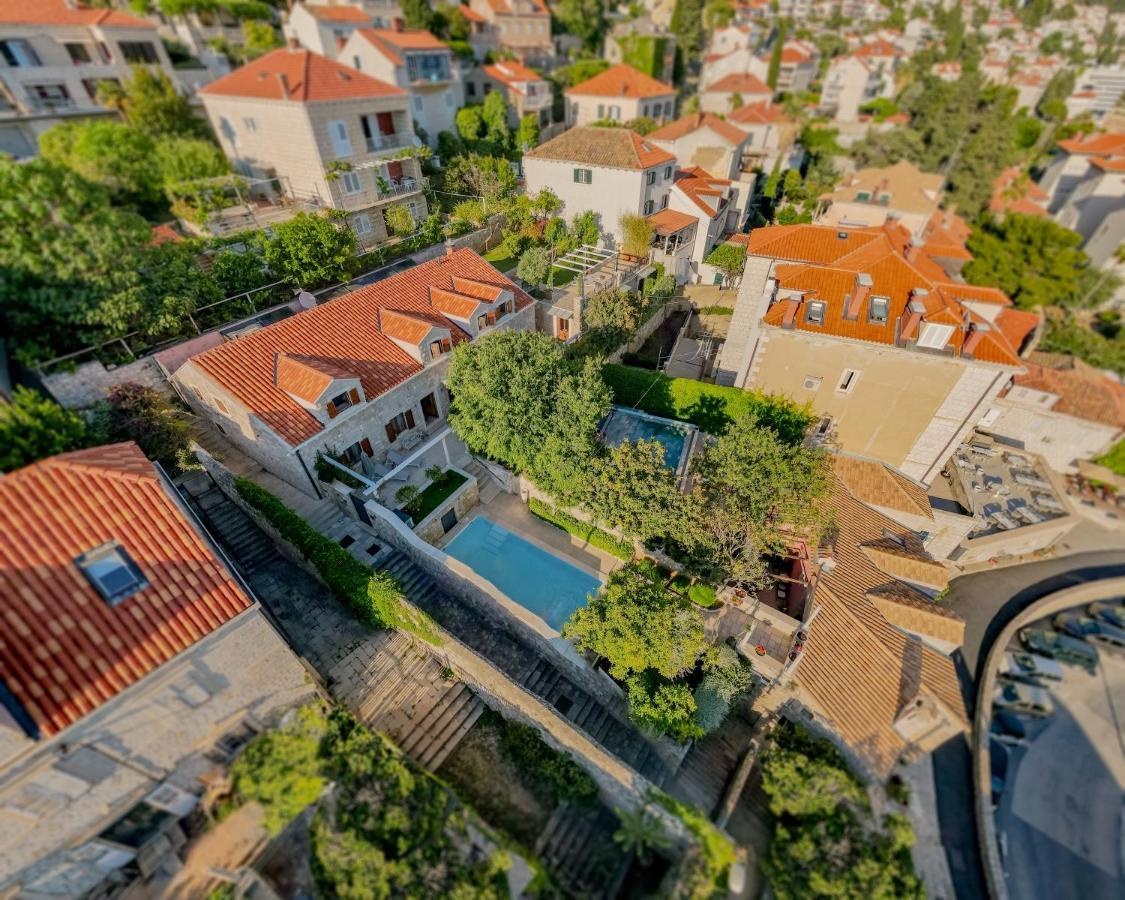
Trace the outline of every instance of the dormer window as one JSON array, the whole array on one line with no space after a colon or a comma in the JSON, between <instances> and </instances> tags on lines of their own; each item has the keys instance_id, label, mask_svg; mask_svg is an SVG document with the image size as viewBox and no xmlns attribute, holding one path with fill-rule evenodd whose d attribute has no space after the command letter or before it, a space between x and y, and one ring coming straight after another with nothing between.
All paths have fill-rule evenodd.
<instances>
[{"instance_id":1,"label":"dormer window","mask_svg":"<svg viewBox=\"0 0 1125 900\"><path fill-rule=\"evenodd\" d=\"M329 417L333 418L352 406L357 405L360 401L359 392L354 388L336 395L329 400L326 406Z\"/></svg>"},{"instance_id":2,"label":"dormer window","mask_svg":"<svg viewBox=\"0 0 1125 900\"><path fill-rule=\"evenodd\" d=\"M823 325L825 320L826 306L825 302L821 301L811 301L807 304L806 319L806 323L814 325Z\"/></svg>"},{"instance_id":3,"label":"dormer window","mask_svg":"<svg viewBox=\"0 0 1125 900\"><path fill-rule=\"evenodd\" d=\"M930 323L924 323L921 328L916 346L923 348L939 350L946 348L955 326Z\"/></svg>"},{"instance_id":4,"label":"dormer window","mask_svg":"<svg viewBox=\"0 0 1125 900\"><path fill-rule=\"evenodd\" d=\"M855 198L857 202L870 202L871 198L871 193L868 191L858 191Z\"/></svg>"},{"instance_id":5,"label":"dormer window","mask_svg":"<svg viewBox=\"0 0 1125 900\"><path fill-rule=\"evenodd\" d=\"M124 548L115 543L107 543L80 556L74 561L90 583L110 606L115 606L149 585L147 580Z\"/></svg>"},{"instance_id":6,"label":"dormer window","mask_svg":"<svg viewBox=\"0 0 1125 900\"><path fill-rule=\"evenodd\" d=\"M878 324L882 325L887 323L889 315L889 299L884 297L874 297L870 299L869 310L869 321L874 324Z\"/></svg>"},{"instance_id":7,"label":"dormer window","mask_svg":"<svg viewBox=\"0 0 1125 900\"><path fill-rule=\"evenodd\" d=\"M442 355L451 351L452 347L451 339L445 338L431 341L429 346L430 350L431 358L435 359Z\"/></svg>"}]
</instances>

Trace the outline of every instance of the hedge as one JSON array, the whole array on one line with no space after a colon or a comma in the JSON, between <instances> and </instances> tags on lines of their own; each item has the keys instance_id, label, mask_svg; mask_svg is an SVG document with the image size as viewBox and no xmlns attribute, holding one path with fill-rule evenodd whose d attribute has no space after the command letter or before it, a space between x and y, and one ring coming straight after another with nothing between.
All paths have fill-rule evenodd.
<instances>
[{"instance_id":1,"label":"hedge","mask_svg":"<svg viewBox=\"0 0 1125 900\"><path fill-rule=\"evenodd\" d=\"M555 797L584 806L592 806L598 797L598 788L592 777L576 762L571 754L558 751L545 743L535 728L498 717L501 743L505 753L519 769L525 772L540 786L550 791Z\"/></svg>"},{"instance_id":2,"label":"hedge","mask_svg":"<svg viewBox=\"0 0 1125 900\"><path fill-rule=\"evenodd\" d=\"M340 602L348 608L361 621L376 628L387 629L397 628L412 633L437 647L441 642L433 622L424 614L409 607L403 603L401 590L391 575L384 571L373 570L355 558L337 543L322 535L274 495L252 481L237 476L234 486L242 500L259 513L313 566Z\"/></svg>"},{"instance_id":3,"label":"hedge","mask_svg":"<svg viewBox=\"0 0 1125 900\"><path fill-rule=\"evenodd\" d=\"M593 525L582 521L535 498L531 498L529 502L530 511L539 518L585 541L595 547L626 561L633 559L635 551L631 542L619 540L609 533Z\"/></svg>"},{"instance_id":4,"label":"hedge","mask_svg":"<svg viewBox=\"0 0 1125 900\"><path fill-rule=\"evenodd\" d=\"M774 429L782 440L794 445L799 444L815 418L808 404L802 406L785 397L732 387L709 384L686 378L672 378L662 373L623 365L607 364L602 369L603 378L613 393L615 404L634 407L651 414L693 423L707 433L721 435L730 423L748 414L753 414L765 425Z\"/></svg>"}]
</instances>

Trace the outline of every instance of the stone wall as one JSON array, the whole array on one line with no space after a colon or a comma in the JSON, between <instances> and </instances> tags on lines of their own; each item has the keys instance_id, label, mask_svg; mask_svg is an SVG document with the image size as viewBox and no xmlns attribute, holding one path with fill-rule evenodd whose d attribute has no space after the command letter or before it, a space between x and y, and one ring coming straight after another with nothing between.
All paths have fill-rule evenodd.
<instances>
[{"instance_id":1,"label":"stone wall","mask_svg":"<svg viewBox=\"0 0 1125 900\"><path fill-rule=\"evenodd\" d=\"M690 310L694 307L689 299L673 299L668 302L649 319L640 325L636 331L626 344L606 358L609 363L619 364L626 353L636 353L644 343L671 314L683 310Z\"/></svg>"},{"instance_id":2,"label":"stone wall","mask_svg":"<svg viewBox=\"0 0 1125 900\"><path fill-rule=\"evenodd\" d=\"M462 520L467 512L479 501L479 487L476 477L452 465L448 470L458 473L468 479L456 491L415 527L414 531L420 538L430 544L435 544L445 533L442 523L442 518L451 508L455 511L458 521Z\"/></svg>"},{"instance_id":3,"label":"stone wall","mask_svg":"<svg viewBox=\"0 0 1125 900\"><path fill-rule=\"evenodd\" d=\"M151 356L124 365L108 368L96 360L80 364L72 371L60 371L42 377L41 381L44 388L59 404L68 409L79 409L88 407L104 399L113 388L126 382L136 382L155 389L171 397L173 392L158 364Z\"/></svg>"}]
</instances>

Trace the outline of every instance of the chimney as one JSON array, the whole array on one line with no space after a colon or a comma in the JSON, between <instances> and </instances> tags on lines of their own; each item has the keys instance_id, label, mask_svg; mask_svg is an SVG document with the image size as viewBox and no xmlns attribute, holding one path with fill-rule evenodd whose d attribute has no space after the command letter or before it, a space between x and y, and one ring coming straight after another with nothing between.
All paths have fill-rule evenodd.
<instances>
[{"instance_id":1,"label":"chimney","mask_svg":"<svg viewBox=\"0 0 1125 900\"><path fill-rule=\"evenodd\" d=\"M450 237L446 237L444 244L445 248L445 257L450 260L454 254L454 240Z\"/></svg>"},{"instance_id":2,"label":"chimney","mask_svg":"<svg viewBox=\"0 0 1125 900\"><path fill-rule=\"evenodd\" d=\"M791 297L784 301L786 305L782 322L782 327L787 328L793 328L794 326L797 314L800 304L799 298Z\"/></svg>"},{"instance_id":3,"label":"chimney","mask_svg":"<svg viewBox=\"0 0 1125 900\"><path fill-rule=\"evenodd\" d=\"M967 338L962 347L962 356L969 358L973 358L974 351L983 338L985 333L989 331L990 327L987 323L981 322L973 325Z\"/></svg>"},{"instance_id":4,"label":"chimney","mask_svg":"<svg viewBox=\"0 0 1125 900\"><path fill-rule=\"evenodd\" d=\"M282 94L282 98L286 100L290 98L290 90L286 74L284 73L278 73L277 77L279 82Z\"/></svg>"},{"instance_id":5,"label":"chimney","mask_svg":"<svg viewBox=\"0 0 1125 900\"><path fill-rule=\"evenodd\" d=\"M405 28L405 24L404 19L400 17L397 17L392 20L392 30L397 33L403 32Z\"/></svg>"},{"instance_id":6,"label":"chimney","mask_svg":"<svg viewBox=\"0 0 1125 900\"><path fill-rule=\"evenodd\" d=\"M915 288L911 290L906 310L907 319L901 330L898 341L903 345L913 338L919 327L926 308L924 297L928 296L928 290L921 288Z\"/></svg>"},{"instance_id":7,"label":"chimney","mask_svg":"<svg viewBox=\"0 0 1125 900\"><path fill-rule=\"evenodd\" d=\"M857 273L855 281L855 288L852 294L846 313L846 318L853 321L858 319L860 312L873 284L871 276L867 273Z\"/></svg>"}]
</instances>

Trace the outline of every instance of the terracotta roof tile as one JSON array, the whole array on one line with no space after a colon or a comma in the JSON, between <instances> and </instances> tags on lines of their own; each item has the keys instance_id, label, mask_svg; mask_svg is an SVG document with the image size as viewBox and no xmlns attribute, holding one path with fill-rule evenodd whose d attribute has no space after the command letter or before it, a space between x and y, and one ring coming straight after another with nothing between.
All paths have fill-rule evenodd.
<instances>
[{"instance_id":1,"label":"terracotta roof tile","mask_svg":"<svg viewBox=\"0 0 1125 900\"><path fill-rule=\"evenodd\" d=\"M184 517L156 471L134 443L112 445L52 457L0 477L0 594L4 599L0 620L0 678L43 736L56 735L246 609L252 602ZM77 557L112 541L121 545L149 584L112 607L90 583L75 563Z\"/></svg>"},{"instance_id":2,"label":"terracotta roof tile","mask_svg":"<svg viewBox=\"0 0 1125 900\"><path fill-rule=\"evenodd\" d=\"M454 290L462 294L487 302L493 303L500 299L506 289L496 284L483 282L460 276L454 275L452 281Z\"/></svg>"},{"instance_id":3,"label":"terracotta roof tile","mask_svg":"<svg viewBox=\"0 0 1125 900\"><path fill-rule=\"evenodd\" d=\"M619 64L608 69L597 75L566 90L566 95L645 98L674 95L676 91L675 87L659 81L626 64Z\"/></svg>"},{"instance_id":4,"label":"terracotta roof tile","mask_svg":"<svg viewBox=\"0 0 1125 900\"><path fill-rule=\"evenodd\" d=\"M649 142L628 128L583 126L569 129L524 154L524 159L539 159L579 163L596 166L634 170L645 169L658 165L677 162L673 155Z\"/></svg>"},{"instance_id":5,"label":"terracotta roof tile","mask_svg":"<svg viewBox=\"0 0 1125 900\"><path fill-rule=\"evenodd\" d=\"M0 0L0 24L15 25L124 27L153 29L157 27L147 20L127 14L115 9L94 8L76 4L72 6L64 0Z\"/></svg>"},{"instance_id":6,"label":"terracotta roof tile","mask_svg":"<svg viewBox=\"0 0 1125 900\"><path fill-rule=\"evenodd\" d=\"M744 105L733 111L728 115L728 120L741 125L752 125L769 124L774 122L788 120L781 108L766 101L757 103Z\"/></svg>"},{"instance_id":7,"label":"terracotta roof tile","mask_svg":"<svg viewBox=\"0 0 1125 900\"><path fill-rule=\"evenodd\" d=\"M442 313L463 320L468 320L480 306L482 300L453 291L432 287L429 295L434 308Z\"/></svg>"},{"instance_id":8,"label":"terracotta roof tile","mask_svg":"<svg viewBox=\"0 0 1125 900\"><path fill-rule=\"evenodd\" d=\"M483 71L491 78L509 86L530 82L541 82L545 80L537 72L519 63L508 61L504 61L499 63L483 66Z\"/></svg>"},{"instance_id":9,"label":"terracotta roof tile","mask_svg":"<svg viewBox=\"0 0 1125 900\"><path fill-rule=\"evenodd\" d=\"M879 196L885 193L891 196L885 205L892 209L916 213L931 213L936 207L941 195L944 176L923 172L907 160L902 160L890 166L861 169L849 177L834 191L824 195L822 199L841 202L880 203ZM868 199L863 201L858 198L859 193L867 193Z\"/></svg>"},{"instance_id":10,"label":"terracotta roof tile","mask_svg":"<svg viewBox=\"0 0 1125 900\"><path fill-rule=\"evenodd\" d=\"M928 518L932 515L926 488L892 467L880 461L841 452L832 454L833 466L837 477L854 497L867 505L886 508Z\"/></svg>"},{"instance_id":11,"label":"terracotta roof tile","mask_svg":"<svg viewBox=\"0 0 1125 900\"><path fill-rule=\"evenodd\" d=\"M698 222L697 217L671 209L663 209L647 217L649 222L653 224L658 234L673 235Z\"/></svg>"},{"instance_id":12,"label":"terracotta roof tile","mask_svg":"<svg viewBox=\"0 0 1125 900\"><path fill-rule=\"evenodd\" d=\"M360 379L366 400L374 399L421 370L421 365L379 330L380 310L387 309L406 319L450 329L455 342L468 339L466 333L432 306L429 297L431 287L451 289L453 275L512 290L519 310L533 302L530 297L470 249L463 249L425 263L192 357L187 364L195 365L221 384L252 413L293 447L321 432L323 424L275 384L274 367L279 352L333 360ZM411 329L411 334L422 331L420 327Z\"/></svg>"},{"instance_id":13,"label":"terracotta roof tile","mask_svg":"<svg viewBox=\"0 0 1125 900\"><path fill-rule=\"evenodd\" d=\"M312 102L386 96L406 96L404 90L305 49L282 48L271 52L241 67L201 89L200 93L206 96L236 96L272 100L290 100L300 102ZM286 80L284 88L281 76Z\"/></svg>"},{"instance_id":14,"label":"terracotta roof tile","mask_svg":"<svg viewBox=\"0 0 1125 900\"><path fill-rule=\"evenodd\" d=\"M276 369L275 382L280 389L311 404L318 401L332 382L339 379L355 379L356 375L333 361L300 354L278 353L276 360Z\"/></svg>"},{"instance_id":15,"label":"terracotta roof tile","mask_svg":"<svg viewBox=\"0 0 1125 900\"><path fill-rule=\"evenodd\" d=\"M377 318L379 331L385 336L403 341L412 345L419 345L430 333L436 324L432 319L418 315L413 311L403 311L388 307L378 309ZM452 322L443 326L452 330Z\"/></svg>"},{"instance_id":16,"label":"terracotta roof tile","mask_svg":"<svg viewBox=\"0 0 1125 900\"><path fill-rule=\"evenodd\" d=\"M681 192L702 212L709 218L713 218L718 213L723 194L722 186L730 185L729 181L715 178L699 167L692 167L678 171L675 175L673 187Z\"/></svg>"},{"instance_id":17,"label":"terracotta roof tile","mask_svg":"<svg viewBox=\"0 0 1125 900\"><path fill-rule=\"evenodd\" d=\"M1092 367L1081 363L1070 369L1047 367L1027 360L1025 364L1028 372L1014 377L1014 385L1053 394L1059 398L1050 409L1055 412L1119 428L1125 428L1125 386L1114 381Z\"/></svg>"},{"instance_id":18,"label":"terracotta roof tile","mask_svg":"<svg viewBox=\"0 0 1125 900\"><path fill-rule=\"evenodd\" d=\"M360 36L398 66L405 64L403 53L413 50L448 50L448 45L428 31L413 29L400 30L364 28L357 32Z\"/></svg>"},{"instance_id":19,"label":"terracotta roof tile","mask_svg":"<svg viewBox=\"0 0 1125 900\"><path fill-rule=\"evenodd\" d=\"M771 97L773 92L766 83L756 76L749 73L731 73L703 89L704 93L716 92L721 93L737 93L744 96L760 96Z\"/></svg>"},{"instance_id":20,"label":"terracotta roof tile","mask_svg":"<svg viewBox=\"0 0 1125 900\"><path fill-rule=\"evenodd\" d=\"M1108 133L1099 135L1085 136L1068 140L1059 141L1058 146L1067 152L1073 154L1103 156L1114 156L1125 154L1125 133Z\"/></svg>"},{"instance_id":21,"label":"terracotta roof tile","mask_svg":"<svg viewBox=\"0 0 1125 900\"><path fill-rule=\"evenodd\" d=\"M304 4L304 8L315 18L320 21L346 23L364 23L368 24L372 23L372 18L357 7L341 5L320 5Z\"/></svg>"},{"instance_id":22,"label":"terracotta roof tile","mask_svg":"<svg viewBox=\"0 0 1125 900\"><path fill-rule=\"evenodd\" d=\"M682 117L648 134L649 141L674 141L684 136L705 128L710 130L733 145L739 145L746 140L747 135L738 128L710 113L694 113Z\"/></svg>"}]
</instances>

